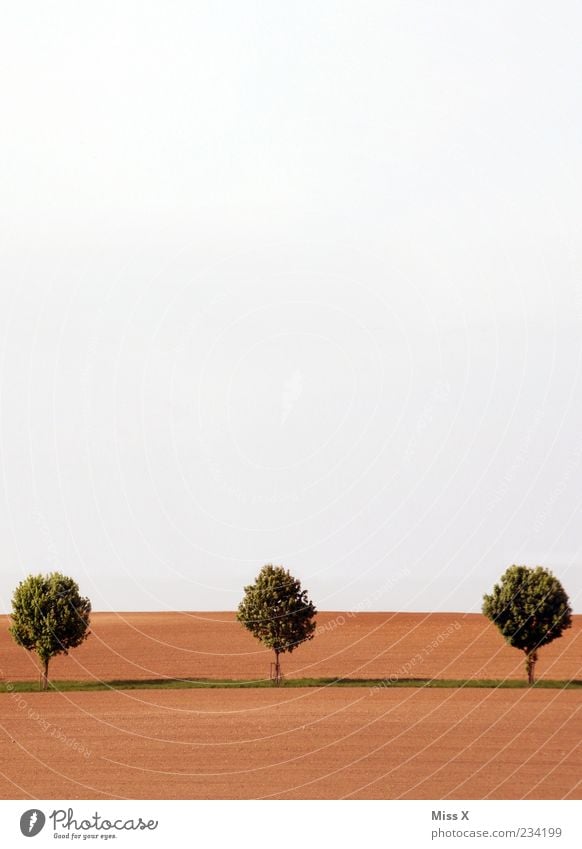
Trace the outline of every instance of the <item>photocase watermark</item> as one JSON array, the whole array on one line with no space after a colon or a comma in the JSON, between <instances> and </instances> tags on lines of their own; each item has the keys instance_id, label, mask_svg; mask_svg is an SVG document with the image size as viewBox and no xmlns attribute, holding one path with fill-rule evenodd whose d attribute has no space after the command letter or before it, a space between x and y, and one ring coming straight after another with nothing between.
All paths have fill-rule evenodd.
<instances>
[{"instance_id":1,"label":"photocase watermark","mask_svg":"<svg viewBox=\"0 0 582 849\"><path fill-rule=\"evenodd\" d=\"M524 466L529 456L532 444L536 433L540 426L544 416L544 410L539 410L536 414L533 421L528 428L524 439L511 465L506 469L501 482L486 507L487 512L491 512L506 496L520 468Z\"/></svg>"},{"instance_id":2,"label":"photocase watermark","mask_svg":"<svg viewBox=\"0 0 582 849\"><path fill-rule=\"evenodd\" d=\"M303 394L303 377L302 373L299 369L295 369L293 373L285 382L281 391L280 399L281 417L280 423L282 428L286 424L287 420L293 409Z\"/></svg>"},{"instance_id":3,"label":"photocase watermark","mask_svg":"<svg viewBox=\"0 0 582 849\"><path fill-rule=\"evenodd\" d=\"M298 491L287 493L251 493L229 482L228 477L232 472L225 469L213 460L210 448L207 442L201 439L200 444L203 450L202 458L212 478L221 491L243 505L274 505L292 503L299 503L305 492Z\"/></svg>"},{"instance_id":4,"label":"photocase watermark","mask_svg":"<svg viewBox=\"0 0 582 849\"><path fill-rule=\"evenodd\" d=\"M61 559L45 514L40 509L36 509L33 514L34 520L38 527L44 542L47 555L47 561L51 563L56 568L59 564Z\"/></svg>"},{"instance_id":5,"label":"photocase watermark","mask_svg":"<svg viewBox=\"0 0 582 849\"><path fill-rule=\"evenodd\" d=\"M232 473L232 469L226 469L214 460L212 450L208 441L200 434L199 439L202 456L202 460L206 466L212 478L221 491L240 503L244 505L274 505L292 503L299 503L305 494L304 490L291 492L251 493L230 482L228 478Z\"/></svg>"},{"instance_id":6,"label":"photocase watermark","mask_svg":"<svg viewBox=\"0 0 582 849\"><path fill-rule=\"evenodd\" d=\"M217 486L227 495L241 504L254 506L269 505L295 504L300 503L307 490L296 490L289 492L277 491L274 486L272 492L257 493L250 492L231 482L232 470L222 465L214 459L214 453L210 443L203 433L199 433L199 442L203 461ZM283 429L303 393L304 387L304 378L301 370L296 368L281 385L279 400L279 425Z\"/></svg>"},{"instance_id":7,"label":"photocase watermark","mask_svg":"<svg viewBox=\"0 0 582 849\"><path fill-rule=\"evenodd\" d=\"M436 651L439 647L443 645L450 636L461 629L462 625L457 619L444 629L432 640L428 643L408 661L402 665L394 672L374 686L371 690L370 695L374 695L383 688L388 687L402 679L407 677L420 665Z\"/></svg>"},{"instance_id":8,"label":"photocase watermark","mask_svg":"<svg viewBox=\"0 0 582 849\"><path fill-rule=\"evenodd\" d=\"M578 470L582 456L582 439L571 453L568 467L558 482L553 488L545 500L543 507L536 517L533 526L533 533L536 534L540 533L556 504L565 492L574 472Z\"/></svg>"},{"instance_id":9,"label":"photocase watermark","mask_svg":"<svg viewBox=\"0 0 582 849\"><path fill-rule=\"evenodd\" d=\"M107 309L112 301L115 287L111 284L109 289L103 294L97 307L93 314L93 329L87 340L85 357L82 367L80 377L82 410L84 425L84 432L88 443L89 439L95 428L95 417L93 413L91 391L91 385L95 368L103 351L105 334L99 326L103 322Z\"/></svg>"},{"instance_id":10,"label":"photocase watermark","mask_svg":"<svg viewBox=\"0 0 582 849\"><path fill-rule=\"evenodd\" d=\"M404 568L392 574L388 580L378 589L364 598L351 610L345 613L341 613L316 628L315 635L333 631L346 624L347 620L355 617L362 612L369 611L374 603L380 599L386 591L393 587L401 580L410 575L410 568Z\"/></svg>"},{"instance_id":11,"label":"photocase watermark","mask_svg":"<svg viewBox=\"0 0 582 849\"><path fill-rule=\"evenodd\" d=\"M92 752L88 748L73 737L66 734L60 727L55 725L43 717L41 713L30 706L22 694L15 689L15 685L11 682L7 682L6 686L6 690L18 710L28 717L32 722L35 722L42 731L49 736L57 740L62 744L73 751L77 752L86 758L91 757Z\"/></svg>"},{"instance_id":12,"label":"photocase watermark","mask_svg":"<svg viewBox=\"0 0 582 849\"><path fill-rule=\"evenodd\" d=\"M314 637L325 633L332 632L346 624L347 620L356 616L356 611L350 611L344 614L338 614L337 616L321 625L317 626L314 633Z\"/></svg>"},{"instance_id":13,"label":"photocase watermark","mask_svg":"<svg viewBox=\"0 0 582 849\"><path fill-rule=\"evenodd\" d=\"M181 336L171 349L174 355L183 355L187 353L189 344L192 336L204 323L214 319L220 314L215 307L222 307L233 295L232 289L226 289L218 292L214 293L207 303L198 308L194 313Z\"/></svg>"},{"instance_id":14,"label":"photocase watermark","mask_svg":"<svg viewBox=\"0 0 582 849\"><path fill-rule=\"evenodd\" d=\"M443 381L438 381L434 387L416 423L403 455L404 461L410 461L416 452L420 438L432 423L436 413L437 408L449 398L451 390L450 383Z\"/></svg>"},{"instance_id":15,"label":"photocase watermark","mask_svg":"<svg viewBox=\"0 0 582 849\"><path fill-rule=\"evenodd\" d=\"M573 307L572 314L577 320L582 319L582 286L579 281L576 281L574 296L573 301Z\"/></svg>"}]
</instances>

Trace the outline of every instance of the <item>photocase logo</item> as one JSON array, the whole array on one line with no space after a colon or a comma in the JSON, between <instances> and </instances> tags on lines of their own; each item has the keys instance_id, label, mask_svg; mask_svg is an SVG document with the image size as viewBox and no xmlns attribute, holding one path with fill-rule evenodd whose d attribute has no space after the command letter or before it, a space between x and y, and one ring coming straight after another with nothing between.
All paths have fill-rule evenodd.
<instances>
[{"instance_id":1,"label":"photocase logo","mask_svg":"<svg viewBox=\"0 0 582 849\"><path fill-rule=\"evenodd\" d=\"M157 830L159 822L153 819L145 820L141 817L126 819L122 817L111 820L102 816L97 810L90 817L76 818L73 808L65 809L55 809L48 816L52 823L54 837L69 838L73 836L82 837L79 833L89 832L89 834L82 834L84 840L90 837L114 837L116 836L107 832L152 831ZM47 819L44 813L38 809L30 809L22 814L20 821L20 828L23 835L27 837L34 837L42 831ZM59 835L58 829L67 833ZM99 831L105 834L98 835Z\"/></svg>"},{"instance_id":2,"label":"photocase logo","mask_svg":"<svg viewBox=\"0 0 582 849\"><path fill-rule=\"evenodd\" d=\"M31 809L22 814L20 821L20 828L23 835L29 837L33 837L39 834L45 825L46 818L43 812L38 809Z\"/></svg>"}]
</instances>

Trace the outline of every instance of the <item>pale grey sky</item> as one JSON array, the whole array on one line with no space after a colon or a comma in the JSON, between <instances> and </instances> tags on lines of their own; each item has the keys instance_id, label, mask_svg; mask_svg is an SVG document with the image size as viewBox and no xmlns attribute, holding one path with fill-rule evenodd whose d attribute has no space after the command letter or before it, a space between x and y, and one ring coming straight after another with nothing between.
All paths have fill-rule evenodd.
<instances>
[{"instance_id":1,"label":"pale grey sky","mask_svg":"<svg viewBox=\"0 0 582 849\"><path fill-rule=\"evenodd\" d=\"M3 128L0 140L0 458L2 475L0 610L9 610L12 588L27 572L59 569L73 575L98 609L233 609L262 563L283 563L302 579L320 609L479 610L482 596L511 562L552 567L582 613L582 283L580 278L582 10L577 2L352 2L43 2L6 5L0 30L0 82Z\"/></svg>"}]
</instances>

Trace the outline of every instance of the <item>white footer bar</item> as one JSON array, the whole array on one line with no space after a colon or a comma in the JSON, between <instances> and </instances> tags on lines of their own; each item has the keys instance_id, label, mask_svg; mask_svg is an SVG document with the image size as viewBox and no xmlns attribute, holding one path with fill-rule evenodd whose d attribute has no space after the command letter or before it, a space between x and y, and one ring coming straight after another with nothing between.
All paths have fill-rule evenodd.
<instances>
[{"instance_id":1,"label":"white footer bar","mask_svg":"<svg viewBox=\"0 0 582 849\"><path fill-rule=\"evenodd\" d=\"M235 849L310 849L315 845L343 849L357 849L390 847L416 849L427 847L516 847L578 849L582 846L582 801L177 801L141 800L135 801L19 801L0 801L0 844L8 849L24 845L42 847L48 844L68 846L72 844L122 847L209 847L231 847Z\"/></svg>"}]
</instances>

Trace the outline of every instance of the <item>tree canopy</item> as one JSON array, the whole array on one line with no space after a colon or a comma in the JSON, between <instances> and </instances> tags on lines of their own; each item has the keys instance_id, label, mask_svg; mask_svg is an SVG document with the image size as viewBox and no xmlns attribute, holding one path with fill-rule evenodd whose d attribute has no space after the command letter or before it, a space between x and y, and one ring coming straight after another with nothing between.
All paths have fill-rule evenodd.
<instances>
[{"instance_id":1,"label":"tree canopy","mask_svg":"<svg viewBox=\"0 0 582 849\"><path fill-rule=\"evenodd\" d=\"M563 631L571 626L571 610L568 597L560 582L551 571L540 566L534 568L514 565L508 568L490 594L484 596L483 612L499 629L508 644L523 651L526 656L526 668L529 684L534 683L534 671L539 649L562 635Z\"/></svg>"},{"instance_id":2,"label":"tree canopy","mask_svg":"<svg viewBox=\"0 0 582 849\"><path fill-rule=\"evenodd\" d=\"M78 584L72 579L58 572L54 572L47 575L30 575L16 587L12 601L12 624L9 630L16 642L27 650L36 652L42 665L42 688L46 689L48 682L48 669L50 658L61 653L67 654L69 650L78 646L89 636L89 626L91 607L89 599L80 596Z\"/></svg>"},{"instance_id":3,"label":"tree canopy","mask_svg":"<svg viewBox=\"0 0 582 849\"><path fill-rule=\"evenodd\" d=\"M275 651L275 683L280 683L280 654L293 651L304 642L313 638L316 625L314 618L317 612L306 591L302 589L300 581L287 570L282 567L269 564L262 568L254 583L244 588L244 596L238 608L237 619L258 639L267 647Z\"/></svg>"}]
</instances>

